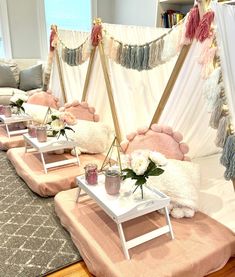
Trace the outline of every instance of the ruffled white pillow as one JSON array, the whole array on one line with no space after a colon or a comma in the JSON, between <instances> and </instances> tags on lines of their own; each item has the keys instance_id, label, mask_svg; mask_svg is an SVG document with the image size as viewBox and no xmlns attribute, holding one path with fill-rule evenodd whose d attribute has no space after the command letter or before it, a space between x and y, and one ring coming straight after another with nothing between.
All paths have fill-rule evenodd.
<instances>
[{"instance_id":1,"label":"ruffled white pillow","mask_svg":"<svg viewBox=\"0 0 235 277\"><path fill-rule=\"evenodd\" d=\"M114 137L114 134L111 128L107 125L103 123L99 122L95 122L83 120L78 120L77 124L70 127L76 132L68 131L66 131L67 136L72 139L76 141L77 141L79 146L77 148L78 152L89 153L91 154L104 153L111 144ZM70 152L74 155L74 151Z\"/></svg>"},{"instance_id":2,"label":"ruffled white pillow","mask_svg":"<svg viewBox=\"0 0 235 277\"><path fill-rule=\"evenodd\" d=\"M44 123L44 121L46 114L48 110L48 107L46 106L33 104L25 103L24 102L23 106L25 110L25 111L28 115L32 116L33 120L34 121L40 124ZM51 108L51 111L53 112L57 111L55 109Z\"/></svg>"},{"instance_id":3,"label":"ruffled white pillow","mask_svg":"<svg viewBox=\"0 0 235 277\"><path fill-rule=\"evenodd\" d=\"M192 162L169 159L168 164L164 167L165 171L162 175L158 176L154 176L149 178L147 184L152 189L156 188L163 192L171 198L169 209L171 215L176 218L189 217L193 217L195 213L198 209L198 204L200 181L200 169L199 164L193 163Z\"/></svg>"}]
</instances>

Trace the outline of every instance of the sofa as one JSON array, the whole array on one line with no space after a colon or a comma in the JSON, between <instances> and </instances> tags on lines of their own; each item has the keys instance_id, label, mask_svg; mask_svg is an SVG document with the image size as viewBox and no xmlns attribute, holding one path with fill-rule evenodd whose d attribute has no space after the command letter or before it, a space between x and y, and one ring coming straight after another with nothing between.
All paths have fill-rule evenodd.
<instances>
[{"instance_id":1,"label":"sofa","mask_svg":"<svg viewBox=\"0 0 235 277\"><path fill-rule=\"evenodd\" d=\"M16 59L14 60L0 59L0 105L8 105L13 94L20 95L30 95L37 91L42 89L43 81L43 62L36 59Z\"/></svg>"}]
</instances>

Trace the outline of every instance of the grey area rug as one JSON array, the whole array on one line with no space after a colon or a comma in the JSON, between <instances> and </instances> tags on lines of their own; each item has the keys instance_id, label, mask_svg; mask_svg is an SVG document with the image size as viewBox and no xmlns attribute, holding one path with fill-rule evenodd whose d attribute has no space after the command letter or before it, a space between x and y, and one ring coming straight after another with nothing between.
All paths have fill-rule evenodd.
<instances>
[{"instance_id":1,"label":"grey area rug","mask_svg":"<svg viewBox=\"0 0 235 277\"><path fill-rule=\"evenodd\" d=\"M20 177L16 174L15 170L7 159L5 152L0 151L0 277L35 277L73 262L81 259L78 251L73 244L69 235L61 225L54 211L54 202L53 198L42 198L31 191Z\"/></svg>"}]
</instances>

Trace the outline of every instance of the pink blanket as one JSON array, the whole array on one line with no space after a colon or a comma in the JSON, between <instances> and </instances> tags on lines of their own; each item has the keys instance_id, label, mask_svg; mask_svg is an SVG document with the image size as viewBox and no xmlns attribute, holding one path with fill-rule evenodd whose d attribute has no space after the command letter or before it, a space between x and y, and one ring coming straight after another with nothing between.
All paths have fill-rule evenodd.
<instances>
[{"instance_id":1,"label":"pink blanket","mask_svg":"<svg viewBox=\"0 0 235 277\"><path fill-rule=\"evenodd\" d=\"M80 203L76 204L77 189L70 190L58 193L55 198L55 208L63 226L70 232L73 241L79 250L90 272L96 276L104 276L121 277L125 276L168 277L197 277L204 276L220 269L224 266L232 255L235 255L235 235L227 228L211 218L202 213L197 213L194 218L186 219L171 219L175 236L175 240L171 240L168 235L164 235L136 247L130 250L131 260L126 260L121 247L116 224L105 213L97 204L87 197L82 199ZM165 218L155 212L130 221L124 224L124 232L128 240L147 231L153 230L157 226L162 226L165 222Z\"/></svg>"},{"instance_id":2,"label":"pink blanket","mask_svg":"<svg viewBox=\"0 0 235 277\"><path fill-rule=\"evenodd\" d=\"M100 169L104 159L104 156L100 154L94 155L86 155L84 154L80 156L80 166L73 164L66 166L49 169L47 174L44 173L43 166L39 154L29 153L25 153L25 148L24 147L20 148L13 148L7 151L7 155L9 159L15 168L18 174L26 183L33 191L42 196L53 196L57 193L63 190L67 190L76 187L75 181L75 177L79 175L84 174L84 166L88 163L92 162L97 163ZM53 154L45 154L44 157L47 162L54 162L60 160L62 156L68 158L75 158L68 154L59 155Z\"/></svg>"},{"instance_id":3,"label":"pink blanket","mask_svg":"<svg viewBox=\"0 0 235 277\"><path fill-rule=\"evenodd\" d=\"M23 137L22 135L15 136L11 136L10 139L7 135L6 130L4 127L0 127L0 149L3 150L7 150L14 147L19 147L24 146L24 142Z\"/></svg>"}]
</instances>

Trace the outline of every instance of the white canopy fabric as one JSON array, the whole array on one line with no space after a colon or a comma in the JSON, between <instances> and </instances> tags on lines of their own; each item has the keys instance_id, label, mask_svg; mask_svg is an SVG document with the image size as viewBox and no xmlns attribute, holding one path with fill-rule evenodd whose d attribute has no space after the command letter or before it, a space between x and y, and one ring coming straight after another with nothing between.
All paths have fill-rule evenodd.
<instances>
[{"instance_id":1,"label":"white canopy fabric","mask_svg":"<svg viewBox=\"0 0 235 277\"><path fill-rule=\"evenodd\" d=\"M212 8L215 13L216 24L217 30L217 38L220 52L224 83L226 90L226 94L228 101L230 111L234 126L235 124L235 53L234 49L235 41L235 5L225 5L227 4L222 5L213 1Z\"/></svg>"},{"instance_id":2,"label":"white canopy fabric","mask_svg":"<svg viewBox=\"0 0 235 277\"><path fill-rule=\"evenodd\" d=\"M201 67L197 62L200 51L200 43L194 43L191 48L179 75L159 123L172 126L176 130L180 131L184 136L184 141L189 144L190 151L189 156L192 158L204 156L221 151L221 149L216 147L214 143L216 132L208 126L210 115L207 111L206 104L201 92L204 81L202 80L200 75ZM156 109L161 96L175 63L176 57L168 62L151 70L139 72L135 70L127 69L108 59L108 66L116 108L123 138L129 133L140 127L148 126ZM94 61L94 69L90 79L87 102L96 108L97 112L101 117L101 121L105 122L109 124L113 124L101 64L98 53L97 52ZM115 38L125 43L138 44L144 43L157 38L166 30L164 29L117 25L104 24L104 28ZM69 101L75 99L81 99L87 63L77 68L63 64L63 72L66 83L66 90ZM76 47L83 38L78 31L74 36L64 34L63 38ZM230 52L234 43L233 40L226 40L227 48L223 50L227 53L222 58L227 65L231 59ZM233 60L227 68L228 72L235 74L235 60L233 55ZM230 89L229 99L233 116L234 114L234 98ZM58 78L55 71L52 77L52 89L56 88L53 84L58 83ZM231 33L234 28L226 28L227 37L232 37ZM234 11L234 7L231 13L221 17L227 21L228 17L232 17ZM220 5L216 9L216 19L217 17L217 11L225 7ZM75 39L76 45L70 42ZM80 36L80 40L76 38L76 35ZM218 24L224 27L225 23ZM229 82L231 87L235 84ZM235 79L230 73L231 79ZM235 19L230 18L231 22Z\"/></svg>"}]
</instances>

